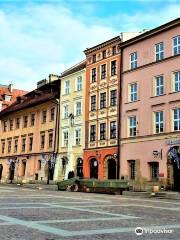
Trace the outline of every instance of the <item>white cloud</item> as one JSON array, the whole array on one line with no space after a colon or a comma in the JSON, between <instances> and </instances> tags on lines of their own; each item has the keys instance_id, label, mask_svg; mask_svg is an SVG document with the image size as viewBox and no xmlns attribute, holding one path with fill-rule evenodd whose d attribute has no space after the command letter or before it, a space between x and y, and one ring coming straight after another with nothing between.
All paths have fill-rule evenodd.
<instances>
[{"instance_id":1,"label":"white cloud","mask_svg":"<svg viewBox=\"0 0 180 240\"><path fill-rule=\"evenodd\" d=\"M84 12L77 13L66 6L59 4L56 1L52 4L41 4L43 3L25 4L20 7L13 7L8 9L8 4L6 9L1 8L0 13L0 83L5 84L13 82L17 88L32 90L36 86L36 82L46 77L51 73L59 74L70 66L85 58L83 51L88 47L90 47L117 35L122 31L130 31L141 30L147 26L157 26L179 16L180 8L180 4L173 4L166 6L159 11L159 9L149 9L149 12L144 12L144 10L140 10L134 15L120 12L119 14L106 18L99 17L93 15L94 5L83 6Z\"/></svg>"}]
</instances>

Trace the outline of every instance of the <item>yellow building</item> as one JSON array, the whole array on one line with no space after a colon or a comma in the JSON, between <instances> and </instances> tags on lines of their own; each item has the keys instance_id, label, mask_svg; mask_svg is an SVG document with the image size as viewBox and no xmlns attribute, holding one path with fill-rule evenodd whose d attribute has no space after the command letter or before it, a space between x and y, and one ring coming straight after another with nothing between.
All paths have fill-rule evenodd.
<instances>
[{"instance_id":1,"label":"yellow building","mask_svg":"<svg viewBox=\"0 0 180 240\"><path fill-rule=\"evenodd\" d=\"M85 108L85 91L86 63L87 62L83 61L62 73L61 78L61 87L60 104L61 108L60 115L60 121L59 144L59 154L55 176L55 179L67 179L69 174L77 176L82 177L83 155L83 151L85 144Z\"/></svg>"},{"instance_id":2,"label":"yellow building","mask_svg":"<svg viewBox=\"0 0 180 240\"><path fill-rule=\"evenodd\" d=\"M0 129L1 132L0 137L0 170L1 168L0 177L1 181L14 180L22 181L37 180L52 180L54 171L55 160L57 152L57 134L56 130L59 123L59 106L60 80L45 82L43 86L43 81L39 82L38 88L22 97L19 97L16 102L1 112L0 115L1 124ZM55 79L53 75L53 80Z\"/></svg>"}]
</instances>

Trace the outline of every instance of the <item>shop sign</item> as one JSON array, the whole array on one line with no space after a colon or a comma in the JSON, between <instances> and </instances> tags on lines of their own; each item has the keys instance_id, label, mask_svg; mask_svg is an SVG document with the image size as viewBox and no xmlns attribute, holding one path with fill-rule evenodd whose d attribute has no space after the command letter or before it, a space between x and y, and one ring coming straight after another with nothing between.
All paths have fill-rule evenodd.
<instances>
[{"instance_id":1,"label":"shop sign","mask_svg":"<svg viewBox=\"0 0 180 240\"><path fill-rule=\"evenodd\" d=\"M178 145L176 144L180 145L180 139L170 139L166 141L166 144L169 145Z\"/></svg>"}]
</instances>

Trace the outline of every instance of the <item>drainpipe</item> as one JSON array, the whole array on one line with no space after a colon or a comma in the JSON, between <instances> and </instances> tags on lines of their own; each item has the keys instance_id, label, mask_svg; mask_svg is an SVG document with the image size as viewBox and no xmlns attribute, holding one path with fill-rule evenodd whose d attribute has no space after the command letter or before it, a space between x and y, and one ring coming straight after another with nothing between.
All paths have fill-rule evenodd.
<instances>
[{"instance_id":1,"label":"drainpipe","mask_svg":"<svg viewBox=\"0 0 180 240\"><path fill-rule=\"evenodd\" d=\"M121 150L121 143L120 145L121 137L121 114L122 98L122 79L123 63L123 51L121 47L120 50L120 71L119 88L119 94L118 105L119 103L118 108L118 151L117 158L118 156L117 167L118 171L117 172L117 179L121 178L120 177L120 166Z\"/></svg>"}]
</instances>

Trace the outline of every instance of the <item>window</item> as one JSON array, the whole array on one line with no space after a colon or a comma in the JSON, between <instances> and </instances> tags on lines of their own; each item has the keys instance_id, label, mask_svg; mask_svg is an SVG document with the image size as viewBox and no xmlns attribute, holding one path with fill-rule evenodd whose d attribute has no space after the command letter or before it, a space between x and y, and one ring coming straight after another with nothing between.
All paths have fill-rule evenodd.
<instances>
[{"instance_id":1,"label":"window","mask_svg":"<svg viewBox=\"0 0 180 240\"><path fill-rule=\"evenodd\" d=\"M68 131L67 130L63 132L63 143L64 145L62 146L67 147L68 145Z\"/></svg>"},{"instance_id":2,"label":"window","mask_svg":"<svg viewBox=\"0 0 180 240\"><path fill-rule=\"evenodd\" d=\"M65 84L64 87L64 94L67 95L69 94L70 90L70 81L68 80L66 80L64 84Z\"/></svg>"},{"instance_id":3,"label":"window","mask_svg":"<svg viewBox=\"0 0 180 240\"><path fill-rule=\"evenodd\" d=\"M96 68L93 68L91 71L91 81L92 83L96 82Z\"/></svg>"},{"instance_id":4,"label":"window","mask_svg":"<svg viewBox=\"0 0 180 240\"><path fill-rule=\"evenodd\" d=\"M162 42L155 45L155 51L156 61L159 61L163 59L164 57L164 43Z\"/></svg>"},{"instance_id":5,"label":"window","mask_svg":"<svg viewBox=\"0 0 180 240\"><path fill-rule=\"evenodd\" d=\"M106 123L101 123L100 126L100 140L105 140L106 138Z\"/></svg>"},{"instance_id":6,"label":"window","mask_svg":"<svg viewBox=\"0 0 180 240\"><path fill-rule=\"evenodd\" d=\"M49 148L52 148L53 144L53 133L49 133Z\"/></svg>"},{"instance_id":7,"label":"window","mask_svg":"<svg viewBox=\"0 0 180 240\"><path fill-rule=\"evenodd\" d=\"M81 129L76 129L75 132L75 137L76 145L80 145L81 143Z\"/></svg>"},{"instance_id":8,"label":"window","mask_svg":"<svg viewBox=\"0 0 180 240\"><path fill-rule=\"evenodd\" d=\"M159 76L155 77L155 94L156 96L160 96L164 94L164 78L162 74L161 76Z\"/></svg>"},{"instance_id":9,"label":"window","mask_svg":"<svg viewBox=\"0 0 180 240\"><path fill-rule=\"evenodd\" d=\"M180 90L180 71L176 72L174 74L174 88L175 92L179 92Z\"/></svg>"},{"instance_id":10,"label":"window","mask_svg":"<svg viewBox=\"0 0 180 240\"><path fill-rule=\"evenodd\" d=\"M20 118L16 118L16 129L19 129L20 127Z\"/></svg>"},{"instance_id":11,"label":"window","mask_svg":"<svg viewBox=\"0 0 180 240\"><path fill-rule=\"evenodd\" d=\"M130 101L133 102L137 101L137 83L134 83L130 84Z\"/></svg>"},{"instance_id":12,"label":"window","mask_svg":"<svg viewBox=\"0 0 180 240\"><path fill-rule=\"evenodd\" d=\"M94 64L96 61L96 54L94 54L92 58Z\"/></svg>"},{"instance_id":13,"label":"window","mask_svg":"<svg viewBox=\"0 0 180 240\"><path fill-rule=\"evenodd\" d=\"M9 95L5 95L5 101L10 102L11 100L11 96Z\"/></svg>"},{"instance_id":14,"label":"window","mask_svg":"<svg viewBox=\"0 0 180 240\"><path fill-rule=\"evenodd\" d=\"M26 144L26 138L23 138L22 141L22 152L25 152Z\"/></svg>"},{"instance_id":15,"label":"window","mask_svg":"<svg viewBox=\"0 0 180 240\"><path fill-rule=\"evenodd\" d=\"M133 69L137 68L137 52L132 53L130 55L130 59L131 69Z\"/></svg>"},{"instance_id":16,"label":"window","mask_svg":"<svg viewBox=\"0 0 180 240\"><path fill-rule=\"evenodd\" d=\"M164 130L164 121L163 117L164 119L163 115L163 111L161 111L153 113L155 114L155 133L162 133Z\"/></svg>"},{"instance_id":17,"label":"window","mask_svg":"<svg viewBox=\"0 0 180 240\"><path fill-rule=\"evenodd\" d=\"M44 149L45 145L45 135L43 135L45 134L41 135L41 149Z\"/></svg>"},{"instance_id":18,"label":"window","mask_svg":"<svg viewBox=\"0 0 180 240\"><path fill-rule=\"evenodd\" d=\"M43 125L45 122L46 124L47 112L45 109L42 113L42 121Z\"/></svg>"},{"instance_id":19,"label":"window","mask_svg":"<svg viewBox=\"0 0 180 240\"><path fill-rule=\"evenodd\" d=\"M111 76L113 76L117 74L117 68L116 70L117 61L115 60L111 62Z\"/></svg>"},{"instance_id":20,"label":"window","mask_svg":"<svg viewBox=\"0 0 180 240\"><path fill-rule=\"evenodd\" d=\"M107 58L106 57L106 51L105 49L102 53L103 59Z\"/></svg>"},{"instance_id":21,"label":"window","mask_svg":"<svg viewBox=\"0 0 180 240\"><path fill-rule=\"evenodd\" d=\"M31 114L31 126L34 126L35 122L35 114Z\"/></svg>"},{"instance_id":22,"label":"window","mask_svg":"<svg viewBox=\"0 0 180 240\"><path fill-rule=\"evenodd\" d=\"M179 131L180 129L180 108L176 109L173 110L174 124L174 131Z\"/></svg>"},{"instance_id":23,"label":"window","mask_svg":"<svg viewBox=\"0 0 180 240\"><path fill-rule=\"evenodd\" d=\"M129 136L131 137L136 136L137 132L137 128L136 124L137 126L136 120L136 116L132 116L130 117L129 118Z\"/></svg>"},{"instance_id":24,"label":"window","mask_svg":"<svg viewBox=\"0 0 180 240\"><path fill-rule=\"evenodd\" d=\"M64 113L64 118L68 118L69 116L68 109L68 105L64 105L64 109L63 107Z\"/></svg>"},{"instance_id":25,"label":"window","mask_svg":"<svg viewBox=\"0 0 180 240\"><path fill-rule=\"evenodd\" d=\"M24 116L24 123L23 127L26 128L28 124L28 116Z\"/></svg>"},{"instance_id":26,"label":"window","mask_svg":"<svg viewBox=\"0 0 180 240\"><path fill-rule=\"evenodd\" d=\"M180 54L180 35L173 38L173 54L175 55Z\"/></svg>"},{"instance_id":27,"label":"window","mask_svg":"<svg viewBox=\"0 0 180 240\"><path fill-rule=\"evenodd\" d=\"M115 55L116 53L116 46L113 46L112 50L112 54Z\"/></svg>"},{"instance_id":28,"label":"window","mask_svg":"<svg viewBox=\"0 0 180 240\"><path fill-rule=\"evenodd\" d=\"M158 181L159 177L159 163L157 162L153 162L149 163L150 165L150 172L151 180L154 181Z\"/></svg>"},{"instance_id":29,"label":"window","mask_svg":"<svg viewBox=\"0 0 180 240\"><path fill-rule=\"evenodd\" d=\"M14 130L13 129L13 119L10 119L10 123L9 121L10 126L8 127L10 127L10 131Z\"/></svg>"},{"instance_id":30,"label":"window","mask_svg":"<svg viewBox=\"0 0 180 240\"><path fill-rule=\"evenodd\" d=\"M115 139L117 136L117 129L116 131L117 126L116 121L112 121L114 122L110 122L110 139Z\"/></svg>"},{"instance_id":31,"label":"window","mask_svg":"<svg viewBox=\"0 0 180 240\"><path fill-rule=\"evenodd\" d=\"M101 79L105 79L106 77L106 64L102 64L104 65L101 65Z\"/></svg>"},{"instance_id":32,"label":"window","mask_svg":"<svg viewBox=\"0 0 180 240\"><path fill-rule=\"evenodd\" d=\"M92 95L94 96L91 96L91 111L97 110L96 109L96 95Z\"/></svg>"},{"instance_id":33,"label":"window","mask_svg":"<svg viewBox=\"0 0 180 240\"><path fill-rule=\"evenodd\" d=\"M15 139L14 142L14 153L16 153L18 149L18 139Z\"/></svg>"},{"instance_id":34,"label":"window","mask_svg":"<svg viewBox=\"0 0 180 240\"><path fill-rule=\"evenodd\" d=\"M3 141L1 142L2 148L2 154L6 153L5 152L5 141Z\"/></svg>"},{"instance_id":35,"label":"window","mask_svg":"<svg viewBox=\"0 0 180 240\"><path fill-rule=\"evenodd\" d=\"M4 121L3 124L3 131L6 132L7 130L7 121Z\"/></svg>"},{"instance_id":36,"label":"window","mask_svg":"<svg viewBox=\"0 0 180 240\"><path fill-rule=\"evenodd\" d=\"M82 89L82 76L78 76L76 80L76 91L81 91Z\"/></svg>"},{"instance_id":37,"label":"window","mask_svg":"<svg viewBox=\"0 0 180 240\"><path fill-rule=\"evenodd\" d=\"M106 108L106 92L102 93L100 95L100 109Z\"/></svg>"},{"instance_id":38,"label":"window","mask_svg":"<svg viewBox=\"0 0 180 240\"><path fill-rule=\"evenodd\" d=\"M30 137L29 140L29 151L32 151L33 145L33 137Z\"/></svg>"},{"instance_id":39,"label":"window","mask_svg":"<svg viewBox=\"0 0 180 240\"><path fill-rule=\"evenodd\" d=\"M81 102L77 102L76 105L76 116L80 116L82 114L81 107Z\"/></svg>"},{"instance_id":40,"label":"window","mask_svg":"<svg viewBox=\"0 0 180 240\"><path fill-rule=\"evenodd\" d=\"M128 160L129 166L129 176L131 180L134 180L135 179L136 171L136 167L135 160L130 160L129 162Z\"/></svg>"},{"instance_id":41,"label":"window","mask_svg":"<svg viewBox=\"0 0 180 240\"><path fill-rule=\"evenodd\" d=\"M117 90L111 90L110 93L110 104L111 108L112 106L116 106L117 104Z\"/></svg>"},{"instance_id":42,"label":"window","mask_svg":"<svg viewBox=\"0 0 180 240\"><path fill-rule=\"evenodd\" d=\"M55 108L52 108L50 114L50 120L53 121L54 121L55 115Z\"/></svg>"},{"instance_id":43,"label":"window","mask_svg":"<svg viewBox=\"0 0 180 240\"><path fill-rule=\"evenodd\" d=\"M90 128L90 141L92 142L96 140L96 125L91 125Z\"/></svg>"},{"instance_id":44,"label":"window","mask_svg":"<svg viewBox=\"0 0 180 240\"><path fill-rule=\"evenodd\" d=\"M9 140L8 143L8 153L12 152L11 151L11 140Z\"/></svg>"}]
</instances>

